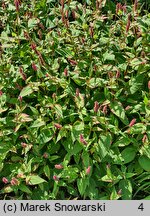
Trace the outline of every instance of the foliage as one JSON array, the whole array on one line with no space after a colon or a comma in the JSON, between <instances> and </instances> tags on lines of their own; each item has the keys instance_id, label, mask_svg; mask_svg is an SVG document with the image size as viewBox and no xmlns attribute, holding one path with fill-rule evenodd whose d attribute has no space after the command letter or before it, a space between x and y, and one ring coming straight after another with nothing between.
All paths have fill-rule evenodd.
<instances>
[{"instance_id":1,"label":"foliage","mask_svg":"<svg viewBox=\"0 0 150 216\"><path fill-rule=\"evenodd\" d=\"M108 200L121 199L148 199L150 195L150 83L150 67L149 62L150 54L150 16L148 3L144 5L134 2L134 4L107 0L99 1L87 0L79 1L71 0L65 1L45 0L23 1L3 0L0 9L0 39L1 43L0 56L0 129L0 199L104 199Z\"/></svg>"}]
</instances>

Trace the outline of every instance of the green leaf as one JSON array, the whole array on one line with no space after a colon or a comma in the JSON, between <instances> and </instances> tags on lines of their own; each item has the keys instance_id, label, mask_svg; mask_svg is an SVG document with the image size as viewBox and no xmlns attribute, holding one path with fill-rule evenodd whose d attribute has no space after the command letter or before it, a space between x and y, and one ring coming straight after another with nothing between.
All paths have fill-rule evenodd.
<instances>
[{"instance_id":1,"label":"green leaf","mask_svg":"<svg viewBox=\"0 0 150 216\"><path fill-rule=\"evenodd\" d=\"M45 180L37 175L33 175L31 176L27 176L27 181L26 179L27 183L29 179L29 184L31 185L35 185L40 184L47 181L45 181Z\"/></svg>"},{"instance_id":2,"label":"green leaf","mask_svg":"<svg viewBox=\"0 0 150 216\"><path fill-rule=\"evenodd\" d=\"M37 121L33 121L35 122L29 127L34 128L38 128L45 125L45 122L40 119L35 120Z\"/></svg>"},{"instance_id":3,"label":"green leaf","mask_svg":"<svg viewBox=\"0 0 150 216\"><path fill-rule=\"evenodd\" d=\"M117 194L119 193L117 193L115 187L113 185L112 190L110 197L110 200L117 200L122 196Z\"/></svg>"},{"instance_id":4,"label":"green leaf","mask_svg":"<svg viewBox=\"0 0 150 216\"><path fill-rule=\"evenodd\" d=\"M122 157L124 160L124 164L131 162L133 159L134 161L134 159L136 155L136 149L133 147L126 147L121 153Z\"/></svg>"},{"instance_id":5,"label":"green leaf","mask_svg":"<svg viewBox=\"0 0 150 216\"><path fill-rule=\"evenodd\" d=\"M41 130L41 131L37 139L37 142L41 145L42 145L48 142L53 138L53 134L51 130L49 129L45 129Z\"/></svg>"},{"instance_id":6,"label":"green leaf","mask_svg":"<svg viewBox=\"0 0 150 216\"><path fill-rule=\"evenodd\" d=\"M142 123L137 123L131 127L130 130L130 134L144 134L145 133L147 129L146 125L145 125Z\"/></svg>"},{"instance_id":7,"label":"green leaf","mask_svg":"<svg viewBox=\"0 0 150 216\"><path fill-rule=\"evenodd\" d=\"M22 97L29 95L33 93L33 88L32 90L31 85L30 87L29 85L25 87L21 90L20 95Z\"/></svg>"},{"instance_id":8,"label":"green leaf","mask_svg":"<svg viewBox=\"0 0 150 216\"><path fill-rule=\"evenodd\" d=\"M118 141L113 144L113 146L117 146L121 147L129 145L131 142L131 141L128 137L124 135L124 137L120 137Z\"/></svg>"},{"instance_id":9,"label":"green leaf","mask_svg":"<svg viewBox=\"0 0 150 216\"><path fill-rule=\"evenodd\" d=\"M72 127L71 135L72 137L73 143L74 141L79 139L80 134L83 134L84 130L84 123L79 121L76 121Z\"/></svg>"},{"instance_id":10,"label":"green leaf","mask_svg":"<svg viewBox=\"0 0 150 216\"><path fill-rule=\"evenodd\" d=\"M122 191L122 197L121 195L122 199L123 200L131 200L132 198L132 185L130 181L128 180L121 180L119 183L119 187Z\"/></svg>"},{"instance_id":11,"label":"green leaf","mask_svg":"<svg viewBox=\"0 0 150 216\"><path fill-rule=\"evenodd\" d=\"M98 144L98 153L100 156L102 160L109 152L109 149L111 145L111 135L109 134L105 135L101 135L98 142L99 146Z\"/></svg>"},{"instance_id":12,"label":"green leaf","mask_svg":"<svg viewBox=\"0 0 150 216\"><path fill-rule=\"evenodd\" d=\"M87 187L89 184L89 178L79 178L81 179L77 179L77 184L80 195L83 196Z\"/></svg>"},{"instance_id":13,"label":"green leaf","mask_svg":"<svg viewBox=\"0 0 150 216\"><path fill-rule=\"evenodd\" d=\"M47 165L45 166L44 167L44 172L47 177L48 177L49 180L50 178L50 169L48 165Z\"/></svg>"},{"instance_id":14,"label":"green leaf","mask_svg":"<svg viewBox=\"0 0 150 216\"><path fill-rule=\"evenodd\" d=\"M26 193L31 194L32 194L32 192L26 185L22 184L21 184L17 187L22 191Z\"/></svg>"},{"instance_id":15,"label":"green leaf","mask_svg":"<svg viewBox=\"0 0 150 216\"><path fill-rule=\"evenodd\" d=\"M150 170L150 159L147 157L143 155L144 156L139 157L138 161L140 165L144 170L149 172Z\"/></svg>"},{"instance_id":16,"label":"green leaf","mask_svg":"<svg viewBox=\"0 0 150 216\"><path fill-rule=\"evenodd\" d=\"M115 55L111 53L110 54L107 50L103 55L104 61L108 60L113 61L115 60Z\"/></svg>"},{"instance_id":17,"label":"green leaf","mask_svg":"<svg viewBox=\"0 0 150 216\"><path fill-rule=\"evenodd\" d=\"M117 101L113 101L115 102L110 102L110 106L112 113L113 113L126 125L130 124L129 123L128 119L125 114L125 111L121 103Z\"/></svg>"},{"instance_id":18,"label":"green leaf","mask_svg":"<svg viewBox=\"0 0 150 216\"><path fill-rule=\"evenodd\" d=\"M131 85L130 90L131 94L133 94L139 90L140 90L141 86L142 86L144 77L143 74L139 74L141 75L137 75L136 77L132 77L129 82L130 87Z\"/></svg>"},{"instance_id":19,"label":"green leaf","mask_svg":"<svg viewBox=\"0 0 150 216\"><path fill-rule=\"evenodd\" d=\"M36 18L32 18L28 20L28 27L29 29L33 29L37 24L37 19Z\"/></svg>"}]
</instances>

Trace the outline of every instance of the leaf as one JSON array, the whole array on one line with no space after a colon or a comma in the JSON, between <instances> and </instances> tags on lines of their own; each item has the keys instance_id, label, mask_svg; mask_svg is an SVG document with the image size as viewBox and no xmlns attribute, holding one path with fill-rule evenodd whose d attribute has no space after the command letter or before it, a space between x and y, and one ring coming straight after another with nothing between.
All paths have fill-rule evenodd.
<instances>
[{"instance_id":1,"label":"leaf","mask_svg":"<svg viewBox=\"0 0 150 216\"><path fill-rule=\"evenodd\" d=\"M50 178L50 169L48 165L44 166L44 172L46 176L46 178L47 176L49 180Z\"/></svg>"},{"instance_id":2,"label":"leaf","mask_svg":"<svg viewBox=\"0 0 150 216\"><path fill-rule=\"evenodd\" d=\"M147 157L143 155L144 156L139 157L138 161L140 165L144 170L149 172L150 170L150 159Z\"/></svg>"},{"instance_id":3,"label":"leaf","mask_svg":"<svg viewBox=\"0 0 150 216\"><path fill-rule=\"evenodd\" d=\"M113 113L126 125L130 124L129 123L128 119L125 114L125 111L121 103L117 101L113 101L115 102L110 102L110 106L112 113Z\"/></svg>"},{"instance_id":4,"label":"leaf","mask_svg":"<svg viewBox=\"0 0 150 216\"><path fill-rule=\"evenodd\" d=\"M112 191L110 196L110 200L117 200L122 196L117 194L119 193L117 193L115 187L113 186L112 190L110 191Z\"/></svg>"},{"instance_id":5,"label":"leaf","mask_svg":"<svg viewBox=\"0 0 150 216\"><path fill-rule=\"evenodd\" d=\"M87 187L89 184L89 179L87 178L79 178L81 179L77 179L77 184L80 195L83 196Z\"/></svg>"},{"instance_id":6,"label":"leaf","mask_svg":"<svg viewBox=\"0 0 150 216\"><path fill-rule=\"evenodd\" d=\"M110 54L107 50L103 55L104 61L109 60L110 61L114 61L115 59L115 55L110 52Z\"/></svg>"},{"instance_id":7,"label":"leaf","mask_svg":"<svg viewBox=\"0 0 150 216\"><path fill-rule=\"evenodd\" d=\"M130 134L144 134L145 133L147 129L146 125L145 125L142 123L137 123L131 127L130 130Z\"/></svg>"},{"instance_id":8,"label":"leaf","mask_svg":"<svg viewBox=\"0 0 150 216\"><path fill-rule=\"evenodd\" d=\"M21 91L19 96L23 97L29 95L33 93L33 88L32 90L31 86L27 85L29 86L24 87Z\"/></svg>"},{"instance_id":9,"label":"leaf","mask_svg":"<svg viewBox=\"0 0 150 216\"><path fill-rule=\"evenodd\" d=\"M130 181L128 180L121 180L119 183L119 187L122 191L122 197L121 195L122 199L123 200L131 200L132 198L132 185Z\"/></svg>"},{"instance_id":10,"label":"leaf","mask_svg":"<svg viewBox=\"0 0 150 216\"><path fill-rule=\"evenodd\" d=\"M100 155L101 159L101 160L108 154L111 143L111 135L109 134L105 135L101 135L98 142L99 146L98 144L98 154Z\"/></svg>"},{"instance_id":11,"label":"leaf","mask_svg":"<svg viewBox=\"0 0 150 216\"><path fill-rule=\"evenodd\" d=\"M91 88L102 87L107 83L107 81L101 78L95 78L97 77L93 78L92 78L87 81L87 86Z\"/></svg>"},{"instance_id":12,"label":"leaf","mask_svg":"<svg viewBox=\"0 0 150 216\"><path fill-rule=\"evenodd\" d=\"M47 181L45 181L45 180L37 175L33 175L31 176L27 176L26 181L31 185L35 185L40 184Z\"/></svg>"},{"instance_id":13,"label":"leaf","mask_svg":"<svg viewBox=\"0 0 150 216\"><path fill-rule=\"evenodd\" d=\"M121 153L122 157L124 160L124 164L131 162L133 159L134 161L134 159L136 155L136 149L133 147L126 147Z\"/></svg>"},{"instance_id":14,"label":"leaf","mask_svg":"<svg viewBox=\"0 0 150 216\"><path fill-rule=\"evenodd\" d=\"M76 140L78 140L81 133L82 134L84 131L84 123L79 121L76 121L72 127L72 129L71 134L73 142Z\"/></svg>"},{"instance_id":15,"label":"leaf","mask_svg":"<svg viewBox=\"0 0 150 216\"><path fill-rule=\"evenodd\" d=\"M38 22L36 18L32 18L28 20L28 27L29 29L33 29L37 24L37 22Z\"/></svg>"},{"instance_id":16,"label":"leaf","mask_svg":"<svg viewBox=\"0 0 150 216\"><path fill-rule=\"evenodd\" d=\"M37 139L37 142L41 145L42 145L48 142L53 138L53 134L51 130L49 129L45 129L41 130L41 131Z\"/></svg>"},{"instance_id":17,"label":"leaf","mask_svg":"<svg viewBox=\"0 0 150 216\"><path fill-rule=\"evenodd\" d=\"M22 191L26 193L31 194L32 194L31 190L25 185L24 184L21 184L17 187Z\"/></svg>"},{"instance_id":18,"label":"leaf","mask_svg":"<svg viewBox=\"0 0 150 216\"><path fill-rule=\"evenodd\" d=\"M143 74L139 74L141 75L137 75L136 77L132 77L129 82L130 90L131 94L133 94L139 90L140 90L141 87L143 83L144 78Z\"/></svg>"},{"instance_id":19,"label":"leaf","mask_svg":"<svg viewBox=\"0 0 150 216\"><path fill-rule=\"evenodd\" d=\"M39 119L38 119L35 121L34 122L30 127L33 128L38 128L45 125L45 122L43 120Z\"/></svg>"},{"instance_id":20,"label":"leaf","mask_svg":"<svg viewBox=\"0 0 150 216\"><path fill-rule=\"evenodd\" d=\"M121 147L129 145L131 142L131 140L126 136L122 137L120 137L118 141L113 144L113 146L117 146Z\"/></svg>"}]
</instances>

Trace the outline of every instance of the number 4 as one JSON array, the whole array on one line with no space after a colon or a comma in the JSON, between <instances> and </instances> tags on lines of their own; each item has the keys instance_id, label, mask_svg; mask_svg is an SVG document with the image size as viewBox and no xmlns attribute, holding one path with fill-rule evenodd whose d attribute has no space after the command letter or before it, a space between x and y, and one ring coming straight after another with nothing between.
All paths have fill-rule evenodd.
<instances>
[{"instance_id":1,"label":"number 4","mask_svg":"<svg viewBox=\"0 0 150 216\"><path fill-rule=\"evenodd\" d=\"M138 208L139 210L143 211L144 210L143 203L141 203Z\"/></svg>"}]
</instances>

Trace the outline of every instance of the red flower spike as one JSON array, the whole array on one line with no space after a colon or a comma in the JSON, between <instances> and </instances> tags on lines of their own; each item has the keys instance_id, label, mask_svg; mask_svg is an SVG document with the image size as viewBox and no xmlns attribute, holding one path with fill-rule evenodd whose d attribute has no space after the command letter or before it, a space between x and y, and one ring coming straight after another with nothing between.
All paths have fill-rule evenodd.
<instances>
[{"instance_id":1,"label":"red flower spike","mask_svg":"<svg viewBox=\"0 0 150 216\"><path fill-rule=\"evenodd\" d=\"M56 164L55 167L57 169L63 169L63 166L60 164Z\"/></svg>"},{"instance_id":2,"label":"red flower spike","mask_svg":"<svg viewBox=\"0 0 150 216\"><path fill-rule=\"evenodd\" d=\"M136 0L134 2L134 12L138 11L137 10L138 5L138 1Z\"/></svg>"},{"instance_id":3,"label":"red flower spike","mask_svg":"<svg viewBox=\"0 0 150 216\"><path fill-rule=\"evenodd\" d=\"M87 170L86 168L86 174L89 175L91 170L91 166L88 166Z\"/></svg>"},{"instance_id":4,"label":"red flower spike","mask_svg":"<svg viewBox=\"0 0 150 216\"><path fill-rule=\"evenodd\" d=\"M84 138L82 134L80 134L80 142L84 144L85 145L87 145L87 143Z\"/></svg>"},{"instance_id":5,"label":"red flower spike","mask_svg":"<svg viewBox=\"0 0 150 216\"><path fill-rule=\"evenodd\" d=\"M126 27L126 32L128 32L130 27L130 22L131 14L129 14L128 17L128 19Z\"/></svg>"},{"instance_id":6,"label":"red flower spike","mask_svg":"<svg viewBox=\"0 0 150 216\"><path fill-rule=\"evenodd\" d=\"M99 104L96 100L94 103L94 112L96 112L97 113L99 108Z\"/></svg>"},{"instance_id":7,"label":"red flower spike","mask_svg":"<svg viewBox=\"0 0 150 216\"><path fill-rule=\"evenodd\" d=\"M133 119L132 120L129 125L129 127L131 127L136 123L136 119L135 118Z\"/></svg>"},{"instance_id":8,"label":"red flower spike","mask_svg":"<svg viewBox=\"0 0 150 216\"><path fill-rule=\"evenodd\" d=\"M20 0L14 0L15 8L16 6L16 11L19 12L19 7L21 4Z\"/></svg>"},{"instance_id":9,"label":"red flower spike","mask_svg":"<svg viewBox=\"0 0 150 216\"><path fill-rule=\"evenodd\" d=\"M4 177L3 176L2 181L3 183L7 184L8 183L8 179Z\"/></svg>"}]
</instances>

